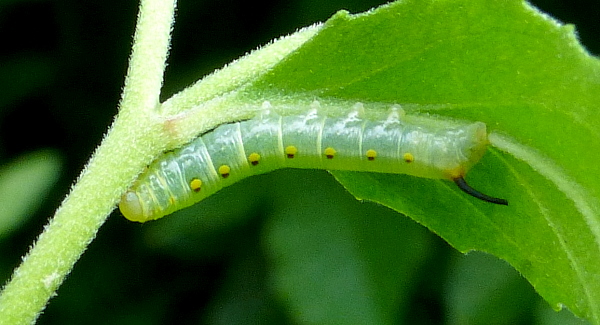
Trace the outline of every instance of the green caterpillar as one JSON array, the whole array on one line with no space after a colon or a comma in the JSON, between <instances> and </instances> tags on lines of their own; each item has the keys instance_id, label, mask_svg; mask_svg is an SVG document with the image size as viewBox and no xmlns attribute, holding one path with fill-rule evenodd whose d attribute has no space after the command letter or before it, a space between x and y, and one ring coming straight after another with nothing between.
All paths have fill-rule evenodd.
<instances>
[{"instance_id":1,"label":"green caterpillar","mask_svg":"<svg viewBox=\"0 0 600 325\"><path fill-rule=\"evenodd\" d=\"M123 215L131 221L144 222L157 219L198 202L227 186L249 176L265 173L281 168L300 168L359 171L404 174L421 177L454 181L463 191L475 197L491 203L507 205L507 201L485 195L468 186L464 179L465 174L485 153L488 143L485 123L480 122L454 127L431 127L409 124L402 120L403 110L397 106L392 107L387 118L382 120L372 120L361 117L362 104L358 103L348 115L343 117L329 117L318 112L318 102L313 103L311 111L301 115L282 116L269 109L270 104L266 101L263 105L264 110L254 119L222 125L202 135L183 147L164 154L151 165L122 197L119 207Z\"/></svg>"}]
</instances>

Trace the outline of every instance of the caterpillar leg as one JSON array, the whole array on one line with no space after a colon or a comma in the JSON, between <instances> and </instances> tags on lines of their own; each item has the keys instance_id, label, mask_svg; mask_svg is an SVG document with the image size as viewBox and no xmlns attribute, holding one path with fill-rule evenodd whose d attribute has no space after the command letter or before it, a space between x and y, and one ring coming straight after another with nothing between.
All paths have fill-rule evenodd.
<instances>
[{"instance_id":1,"label":"caterpillar leg","mask_svg":"<svg viewBox=\"0 0 600 325\"><path fill-rule=\"evenodd\" d=\"M463 177L459 177L454 179L454 181L461 190L466 193L474 197L484 201L496 204L504 205L508 205L508 201L506 199L496 198L487 195L480 192L469 186L466 182Z\"/></svg>"}]
</instances>

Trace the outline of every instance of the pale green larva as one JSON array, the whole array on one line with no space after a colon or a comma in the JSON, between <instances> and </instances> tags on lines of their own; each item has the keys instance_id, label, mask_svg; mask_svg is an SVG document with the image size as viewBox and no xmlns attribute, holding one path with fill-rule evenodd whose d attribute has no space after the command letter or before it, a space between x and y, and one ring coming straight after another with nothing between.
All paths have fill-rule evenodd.
<instances>
[{"instance_id":1,"label":"pale green larva","mask_svg":"<svg viewBox=\"0 0 600 325\"><path fill-rule=\"evenodd\" d=\"M372 120L361 117L362 104L358 103L348 115L341 117L329 117L319 112L317 102L306 114L282 116L269 109L269 103L265 101L263 111L254 119L222 125L207 133L202 135L183 147L166 153L152 163L124 195L119 205L120 210L127 219L140 222L157 219L198 202L227 186L249 176L268 172L281 168L302 168L407 174L420 177L452 180L466 193L488 202L506 205L508 201L487 196L469 187L464 180L465 173L485 154L488 142L485 123L477 122L460 126L441 128L410 124L402 120L403 110L393 105L388 118L381 120Z\"/></svg>"}]
</instances>

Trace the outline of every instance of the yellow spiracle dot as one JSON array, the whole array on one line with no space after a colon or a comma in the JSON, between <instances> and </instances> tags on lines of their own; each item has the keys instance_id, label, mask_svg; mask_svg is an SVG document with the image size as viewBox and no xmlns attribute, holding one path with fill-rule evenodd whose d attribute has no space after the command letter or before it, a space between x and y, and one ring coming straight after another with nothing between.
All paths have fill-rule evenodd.
<instances>
[{"instance_id":1,"label":"yellow spiracle dot","mask_svg":"<svg viewBox=\"0 0 600 325\"><path fill-rule=\"evenodd\" d=\"M287 146L285 149L285 153L287 156L287 158L294 158L298 151L298 149L294 146Z\"/></svg>"},{"instance_id":2,"label":"yellow spiracle dot","mask_svg":"<svg viewBox=\"0 0 600 325\"><path fill-rule=\"evenodd\" d=\"M403 160L407 163L412 163L414 160L415 159L413 154L409 153L404 153L403 156Z\"/></svg>"},{"instance_id":3,"label":"yellow spiracle dot","mask_svg":"<svg viewBox=\"0 0 600 325\"><path fill-rule=\"evenodd\" d=\"M377 156L377 152L375 150L371 149L370 149L366 151L366 156L369 161L371 161L375 160L376 156Z\"/></svg>"},{"instance_id":4,"label":"yellow spiracle dot","mask_svg":"<svg viewBox=\"0 0 600 325\"><path fill-rule=\"evenodd\" d=\"M325 156L329 159L333 159L336 153L336 150L330 147L329 147L324 150L324 152Z\"/></svg>"},{"instance_id":5,"label":"yellow spiracle dot","mask_svg":"<svg viewBox=\"0 0 600 325\"><path fill-rule=\"evenodd\" d=\"M176 202L176 200L174 196L170 196L169 199L169 204L174 205Z\"/></svg>"},{"instance_id":6,"label":"yellow spiracle dot","mask_svg":"<svg viewBox=\"0 0 600 325\"><path fill-rule=\"evenodd\" d=\"M191 190L195 192L199 192L200 191L202 186L202 181L199 179L195 178L191 180L189 184Z\"/></svg>"},{"instance_id":7,"label":"yellow spiracle dot","mask_svg":"<svg viewBox=\"0 0 600 325\"><path fill-rule=\"evenodd\" d=\"M261 156L257 153L251 153L248 157L249 162L254 166L258 165L259 161L261 158Z\"/></svg>"},{"instance_id":8,"label":"yellow spiracle dot","mask_svg":"<svg viewBox=\"0 0 600 325\"><path fill-rule=\"evenodd\" d=\"M218 170L219 174L224 178L227 178L230 174L231 168L227 165L221 165Z\"/></svg>"}]
</instances>

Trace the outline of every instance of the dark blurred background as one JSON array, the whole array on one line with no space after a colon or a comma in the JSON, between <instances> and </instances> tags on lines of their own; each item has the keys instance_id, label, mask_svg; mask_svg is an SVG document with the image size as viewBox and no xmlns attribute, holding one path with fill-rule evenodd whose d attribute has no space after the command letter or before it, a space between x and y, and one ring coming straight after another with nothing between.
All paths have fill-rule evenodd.
<instances>
[{"instance_id":1,"label":"dark blurred background","mask_svg":"<svg viewBox=\"0 0 600 325\"><path fill-rule=\"evenodd\" d=\"M290 191L290 197L302 197L301 190L310 193L310 186L280 190L288 181L302 177L309 184L324 184L332 188L330 200L353 201L325 172L280 171L246 181L225 191L198 210L207 215L205 224L199 220L193 227L175 221L163 226L131 224L115 211L40 319L39 324L110 323L139 324L196 323L297 323L288 305L270 289L268 256L262 256L261 239L267 212L261 206L274 191ZM0 166L9 164L22 155L46 149L61 162L58 180L35 211L19 226L0 237L0 280L4 282L64 196L106 131L116 112L127 64L138 5L138 1L2 0L0 6ZM353 13L361 12L386 2L373 0L290 0L286 1L200 0L180 0L162 100L167 98L203 76L277 37L291 33L301 27L324 21L339 9L346 9ZM407 306L395 322L410 324L459 324L448 316L448 278L471 263L504 270L511 282L509 287L527 302L512 309L513 315L496 323L526 324L539 323L538 301L529 285L504 263L483 255L461 255L435 236L408 220L404 220L405 227L413 227L429 248L418 267L422 277L413 279L416 288L405 302ZM534 5L565 23L574 24L583 44L593 54L600 54L600 1L564 0L536 0ZM256 304L240 304L229 297L243 296L232 283L245 283L244 293L256 295ZM246 192L249 187L263 188L250 195ZM382 215L393 214L373 205ZM12 197L2 197L6 203Z\"/></svg>"}]
</instances>

